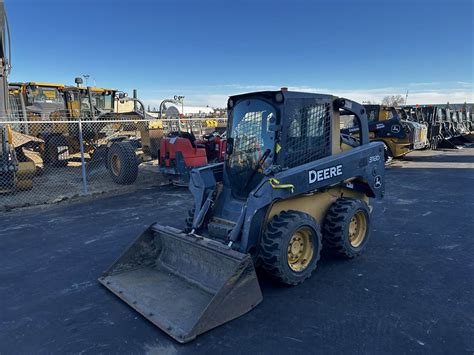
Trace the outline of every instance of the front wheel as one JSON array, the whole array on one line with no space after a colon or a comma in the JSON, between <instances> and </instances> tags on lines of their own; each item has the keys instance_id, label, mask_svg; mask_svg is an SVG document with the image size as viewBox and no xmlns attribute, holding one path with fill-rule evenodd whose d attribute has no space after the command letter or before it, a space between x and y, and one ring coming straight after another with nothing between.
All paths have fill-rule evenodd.
<instances>
[{"instance_id":1,"label":"front wheel","mask_svg":"<svg viewBox=\"0 0 474 355\"><path fill-rule=\"evenodd\" d=\"M296 285L301 283L305 280L310 277L312 272L316 269L317 263L320 257L321 245L321 237L320 228L316 220L306 213L295 211L285 211L273 217L268 224L265 232L262 238L260 252L260 257L263 269L273 278L282 284L291 285Z\"/></svg>"}]
</instances>

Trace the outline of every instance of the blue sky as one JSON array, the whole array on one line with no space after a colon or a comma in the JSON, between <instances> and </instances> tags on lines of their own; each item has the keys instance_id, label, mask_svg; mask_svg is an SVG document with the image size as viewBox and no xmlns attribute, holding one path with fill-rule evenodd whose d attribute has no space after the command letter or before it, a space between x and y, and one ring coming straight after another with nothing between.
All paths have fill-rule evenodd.
<instances>
[{"instance_id":1,"label":"blue sky","mask_svg":"<svg viewBox=\"0 0 474 355\"><path fill-rule=\"evenodd\" d=\"M130 91L137 87L140 97L150 104L157 106L161 100L177 94L186 96L185 104L223 106L228 95L264 89L275 89L284 86L299 90L324 92L342 95L361 101L366 100L379 101L387 94L404 94L409 89L409 103L436 103L473 101L474 46L473 41L473 0L343 0L301 1L256 0L250 1L194 0L5 0L12 34L13 64L10 81L42 81L72 84L76 75L90 74L89 83Z\"/></svg>"}]
</instances>

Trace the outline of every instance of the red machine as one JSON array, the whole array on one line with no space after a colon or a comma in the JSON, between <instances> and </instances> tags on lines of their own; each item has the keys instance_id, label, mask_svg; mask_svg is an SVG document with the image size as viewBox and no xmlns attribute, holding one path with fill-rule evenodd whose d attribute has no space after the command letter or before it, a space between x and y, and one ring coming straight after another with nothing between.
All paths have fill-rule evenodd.
<instances>
[{"instance_id":1,"label":"red machine","mask_svg":"<svg viewBox=\"0 0 474 355\"><path fill-rule=\"evenodd\" d=\"M226 142L225 138L221 136L218 132L214 132L210 134L205 136L200 140L196 141L196 145L205 147L208 163L220 162L224 160L225 150L226 146Z\"/></svg>"},{"instance_id":2,"label":"red machine","mask_svg":"<svg viewBox=\"0 0 474 355\"><path fill-rule=\"evenodd\" d=\"M175 132L164 138L160 141L159 166L159 170L164 174L175 176L173 183L177 185L187 185L189 181L189 171L194 168L204 166L208 164L223 161L225 153L225 139L215 133L210 135L204 136L202 140L196 140L194 134L186 132Z\"/></svg>"}]
</instances>

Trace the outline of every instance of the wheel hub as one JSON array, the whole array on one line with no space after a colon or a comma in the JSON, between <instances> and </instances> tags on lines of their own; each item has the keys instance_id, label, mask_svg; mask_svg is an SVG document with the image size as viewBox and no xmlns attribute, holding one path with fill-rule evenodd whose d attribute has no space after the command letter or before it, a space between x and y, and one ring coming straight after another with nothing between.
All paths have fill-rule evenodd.
<instances>
[{"instance_id":1,"label":"wheel hub","mask_svg":"<svg viewBox=\"0 0 474 355\"><path fill-rule=\"evenodd\" d=\"M288 264L290 268L294 271L299 272L304 270L312 259L314 250L313 251L312 235L311 231L306 227L298 230L293 234L289 242L288 247Z\"/></svg>"},{"instance_id":2,"label":"wheel hub","mask_svg":"<svg viewBox=\"0 0 474 355\"><path fill-rule=\"evenodd\" d=\"M115 154L114 154L111 159L111 167L114 174L114 175L118 176L120 174L121 166L120 158Z\"/></svg>"},{"instance_id":3,"label":"wheel hub","mask_svg":"<svg viewBox=\"0 0 474 355\"><path fill-rule=\"evenodd\" d=\"M366 215L362 211L358 211L357 213L352 216L349 226L349 240L352 246L355 247L359 247L365 238L367 229L367 222Z\"/></svg>"}]
</instances>

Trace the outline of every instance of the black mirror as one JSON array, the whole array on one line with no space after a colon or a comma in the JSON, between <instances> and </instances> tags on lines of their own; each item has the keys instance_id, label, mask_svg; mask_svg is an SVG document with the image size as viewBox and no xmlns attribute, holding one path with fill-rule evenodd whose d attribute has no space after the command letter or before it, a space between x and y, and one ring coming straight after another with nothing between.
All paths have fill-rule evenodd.
<instances>
[{"instance_id":1,"label":"black mirror","mask_svg":"<svg viewBox=\"0 0 474 355\"><path fill-rule=\"evenodd\" d=\"M226 154L229 155L233 153L233 147L234 139L232 138L227 138L226 143Z\"/></svg>"}]
</instances>

